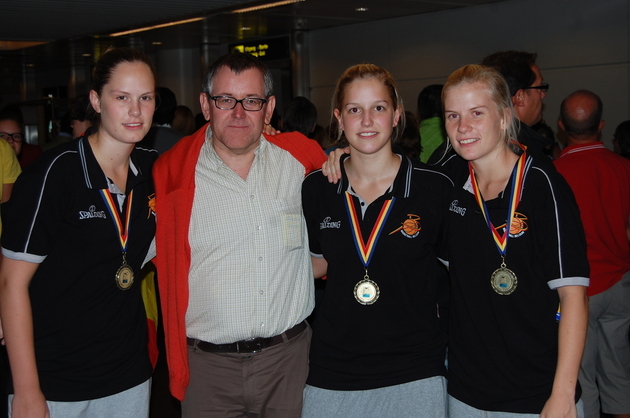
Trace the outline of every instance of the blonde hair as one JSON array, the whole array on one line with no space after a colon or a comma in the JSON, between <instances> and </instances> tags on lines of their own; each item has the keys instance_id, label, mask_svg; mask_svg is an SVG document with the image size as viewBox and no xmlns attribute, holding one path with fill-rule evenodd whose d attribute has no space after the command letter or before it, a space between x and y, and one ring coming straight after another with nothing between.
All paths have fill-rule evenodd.
<instances>
[{"instance_id":1,"label":"blonde hair","mask_svg":"<svg viewBox=\"0 0 630 418\"><path fill-rule=\"evenodd\" d=\"M341 110L345 96L345 88L352 82L356 80L370 80L374 79L380 81L388 90L393 106L394 110L400 109L400 118L398 123L393 129L391 138L392 142L396 141L401 136L405 126L405 118L402 100L398 93L396 83L390 72L385 69L372 64L358 64L346 69L337 82L334 94L332 98L331 109L336 109ZM331 132L331 137L336 138L336 142L341 142L343 133L339 128L333 113L331 116L332 125L335 126L336 132Z\"/></svg>"},{"instance_id":2,"label":"blonde hair","mask_svg":"<svg viewBox=\"0 0 630 418\"><path fill-rule=\"evenodd\" d=\"M442 92L442 102L444 103L447 95L450 90L465 83L474 84L479 84L487 87L490 92L490 97L500 115L506 122L506 127L502 134L502 138L511 150L517 154L521 152L517 139L519 126L520 122L516 119L512 104L512 97L506 82L499 72L491 67L472 64L460 68L452 73L447 79Z\"/></svg>"}]
</instances>

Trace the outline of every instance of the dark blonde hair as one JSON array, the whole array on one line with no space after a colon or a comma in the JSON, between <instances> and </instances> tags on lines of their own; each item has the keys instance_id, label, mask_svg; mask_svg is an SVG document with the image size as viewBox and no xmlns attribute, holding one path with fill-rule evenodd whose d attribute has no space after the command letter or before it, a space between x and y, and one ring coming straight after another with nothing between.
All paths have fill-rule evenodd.
<instances>
[{"instance_id":1,"label":"dark blonde hair","mask_svg":"<svg viewBox=\"0 0 630 418\"><path fill-rule=\"evenodd\" d=\"M374 79L380 81L387 89L395 111L397 108L400 112L400 118L398 123L393 129L391 138L392 142L396 141L401 135L405 126L405 118L402 100L398 93L396 83L390 72L385 69L372 64L359 64L348 68L341 76L338 81L332 99L331 109L336 109L341 110L345 96L345 88L352 82L356 80L370 80ZM332 132L331 135L338 143L342 138L342 131L339 129L338 124L334 123L336 127L336 132ZM332 113L331 120L336 123L336 119Z\"/></svg>"},{"instance_id":2,"label":"dark blonde hair","mask_svg":"<svg viewBox=\"0 0 630 418\"><path fill-rule=\"evenodd\" d=\"M471 84L478 84L487 87L490 92L490 98L495 105L500 117L504 118L507 124L502 138L514 153L521 153L520 148L518 145L517 134L519 125L512 107L512 97L509 91L507 84L504 79L498 71L491 67L472 64L474 65L467 65L453 72L447 79L442 92L442 102L445 103L446 96L451 89L466 83Z\"/></svg>"},{"instance_id":3,"label":"dark blonde hair","mask_svg":"<svg viewBox=\"0 0 630 418\"><path fill-rule=\"evenodd\" d=\"M131 63L140 62L146 64L149 68L153 76L154 86L157 78L155 68L151 60L145 53L132 48L124 47L110 47L99 59L96 63L92 72L92 89L101 97L104 86L108 84L116 68L123 63ZM88 107L88 117L97 129L100 124L100 114L95 111L91 105Z\"/></svg>"}]
</instances>

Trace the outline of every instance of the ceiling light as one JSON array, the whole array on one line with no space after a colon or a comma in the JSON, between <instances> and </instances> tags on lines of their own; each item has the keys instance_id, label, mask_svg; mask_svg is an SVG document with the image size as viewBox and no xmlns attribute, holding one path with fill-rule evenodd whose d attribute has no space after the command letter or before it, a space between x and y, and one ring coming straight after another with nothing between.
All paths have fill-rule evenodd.
<instances>
[{"instance_id":1,"label":"ceiling light","mask_svg":"<svg viewBox=\"0 0 630 418\"><path fill-rule=\"evenodd\" d=\"M141 28L126 31L115 33L110 34L111 37L114 37L126 35L140 32L167 27L188 23L199 21L204 19L202 16L197 18L193 18L179 21L172 22Z\"/></svg>"},{"instance_id":2,"label":"ceiling light","mask_svg":"<svg viewBox=\"0 0 630 418\"><path fill-rule=\"evenodd\" d=\"M244 26L240 29L244 31L251 30L251 27Z\"/></svg>"},{"instance_id":3,"label":"ceiling light","mask_svg":"<svg viewBox=\"0 0 630 418\"><path fill-rule=\"evenodd\" d=\"M356 10L354 11L360 12L364 12L368 11L368 8L364 7L359 7L354 9Z\"/></svg>"},{"instance_id":4,"label":"ceiling light","mask_svg":"<svg viewBox=\"0 0 630 418\"><path fill-rule=\"evenodd\" d=\"M83 53L82 56L85 57L89 57L92 55L89 53Z\"/></svg>"},{"instance_id":5,"label":"ceiling light","mask_svg":"<svg viewBox=\"0 0 630 418\"><path fill-rule=\"evenodd\" d=\"M162 42L158 41L154 41L153 43L152 41L152 45L156 45L157 46L162 45Z\"/></svg>"},{"instance_id":6,"label":"ceiling light","mask_svg":"<svg viewBox=\"0 0 630 418\"><path fill-rule=\"evenodd\" d=\"M304 0L284 0L266 4L241 9L233 10L232 13L244 13L270 8L282 6L286 5L306 1Z\"/></svg>"}]
</instances>

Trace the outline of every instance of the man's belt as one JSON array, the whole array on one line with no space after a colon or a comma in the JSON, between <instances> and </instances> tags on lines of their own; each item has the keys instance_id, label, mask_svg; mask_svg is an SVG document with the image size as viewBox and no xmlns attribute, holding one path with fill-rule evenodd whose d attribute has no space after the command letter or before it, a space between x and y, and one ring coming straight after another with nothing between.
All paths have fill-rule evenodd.
<instances>
[{"instance_id":1,"label":"man's belt","mask_svg":"<svg viewBox=\"0 0 630 418\"><path fill-rule=\"evenodd\" d=\"M216 344L191 338L187 338L187 342L189 346L196 347L205 352L214 353L255 353L283 342L292 339L304 331L307 326L306 321L301 322L283 333L269 338L254 338L227 344Z\"/></svg>"}]
</instances>

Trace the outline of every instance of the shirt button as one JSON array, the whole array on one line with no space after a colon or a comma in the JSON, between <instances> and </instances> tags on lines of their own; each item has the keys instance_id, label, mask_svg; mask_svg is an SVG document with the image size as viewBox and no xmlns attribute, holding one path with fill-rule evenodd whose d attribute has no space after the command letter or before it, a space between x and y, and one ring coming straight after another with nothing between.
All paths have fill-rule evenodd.
<instances>
[{"instance_id":1,"label":"shirt button","mask_svg":"<svg viewBox=\"0 0 630 418\"><path fill-rule=\"evenodd\" d=\"M259 230L262 230L262 226L258 225L260 226L257 226L258 231Z\"/></svg>"},{"instance_id":2,"label":"shirt button","mask_svg":"<svg viewBox=\"0 0 630 418\"><path fill-rule=\"evenodd\" d=\"M365 202L361 202L361 206L365 206Z\"/></svg>"},{"instance_id":3,"label":"shirt button","mask_svg":"<svg viewBox=\"0 0 630 418\"><path fill-rule=\"evenodd\" d=\"M263 289L262 291L261 289L259 292L260 295L263 295L264 293Z\"/></svg>"},{"instance_id":4,"label":"shirt button","mask_svg":"<svg viewBox=\"0 0 630 418\"><path fill-rule=\"evenodd\" d=\"M258 260L261 261L263 260L263 257L259 257Z\"/></svg>"}]
</instances>

